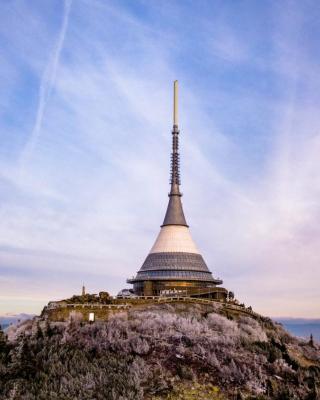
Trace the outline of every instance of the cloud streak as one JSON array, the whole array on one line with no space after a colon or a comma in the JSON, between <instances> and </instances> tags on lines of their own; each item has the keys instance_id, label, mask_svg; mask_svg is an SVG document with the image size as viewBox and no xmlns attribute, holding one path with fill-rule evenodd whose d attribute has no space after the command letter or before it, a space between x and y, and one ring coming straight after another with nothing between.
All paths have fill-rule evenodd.
<instances>
[{"instance_id":1,"label":"cloud streak","mask_svg":"<svg viewBox=\"0 0 320 400\"><path fill-rule=\"evenodd\" d=\"M51 93L55 83L60 56L63 46L68 26L70 10L71 10L72 0L64 0L64 9L63 18L58 38L51 55L42 75L38 95L38 104L35 121L32 131L23 151L21 155L20 161L22 165L25 163L32 154L41 133L42 124L47 102L49 101Z\"/></svg>"}]
</instances>

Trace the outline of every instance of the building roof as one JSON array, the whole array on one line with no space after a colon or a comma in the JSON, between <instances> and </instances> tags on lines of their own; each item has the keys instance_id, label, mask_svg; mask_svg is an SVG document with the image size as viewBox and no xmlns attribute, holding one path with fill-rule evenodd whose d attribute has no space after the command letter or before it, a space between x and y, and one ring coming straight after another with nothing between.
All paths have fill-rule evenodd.
<instances>
[{"instance_id":1,"label":"building roof","mask_svg":"<svg viewBox=\"0 0 320 400\"><path fill-rule=\"evenodd\" d=\"M136 277L127 281L131 283L147 280L173 280L196 281L200 281L215 284L219 284L223 282L219 279L214 279L205 262L200 254L183 252L163 252L159 253L150 253L144 262Z\"/></svg>"},{"instance_id":2,"label":"building roof","mask_svg":"<svg viewBox=\"0 0 320 400\"><path fill-rule=\"evenodd\" d=\"M153 246L150 251L150 253L166 253L179 252L200 254L198 249L191 236L190 231L187 226L175 225L166 225L162 226L158 236Z\"/></svg>"}]
</instances>

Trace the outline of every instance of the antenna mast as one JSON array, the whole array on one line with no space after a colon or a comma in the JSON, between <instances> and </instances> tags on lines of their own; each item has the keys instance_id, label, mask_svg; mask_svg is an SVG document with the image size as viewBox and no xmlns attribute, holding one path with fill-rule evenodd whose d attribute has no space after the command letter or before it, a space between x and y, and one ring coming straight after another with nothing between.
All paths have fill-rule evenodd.
<instances>
[{"instance_id":1,"label":"antenna mast","mask_svg":"<svg viewBox=\"0 0 320 400\"><path fill-rule=\"evenodd\" d=\"M171 188L170 195L179 195L181 196L179 188L180 182L180 165L179 144L179 140L178 117L178 82L176 79L174 82L174 91L173 114L173 119L172 142L171 165L171 180L170 178Z\"/></svg>"}]
</instances>

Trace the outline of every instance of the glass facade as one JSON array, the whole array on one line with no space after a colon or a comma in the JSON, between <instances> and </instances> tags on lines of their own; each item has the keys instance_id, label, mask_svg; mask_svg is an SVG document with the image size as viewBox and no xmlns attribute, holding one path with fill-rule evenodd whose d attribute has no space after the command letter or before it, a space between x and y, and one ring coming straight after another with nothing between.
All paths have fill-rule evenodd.
<instances>
[{"instance_id":1,"label":"glass facade","mask_svg":"<svg viewBox=\"0 0 320 400\"><path fill-rule=\"evenodd\" d=\"M226 299L227 295L226 289L217 287L214 284L206 283L202 281L173 281L175 280L162 281L156 280L158 281L142 281L134 283L134 291L137 295L142 296L195 296L208 297L218 299Z\"/></svg>"}]
</instances>

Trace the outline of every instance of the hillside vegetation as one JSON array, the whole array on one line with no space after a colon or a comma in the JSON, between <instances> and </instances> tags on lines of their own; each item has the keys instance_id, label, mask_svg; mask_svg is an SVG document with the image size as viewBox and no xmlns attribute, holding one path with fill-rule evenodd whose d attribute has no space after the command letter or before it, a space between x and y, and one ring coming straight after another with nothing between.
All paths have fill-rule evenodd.
<instances>
[{"instance_id":1,"label":"hillside vegetation","mask_svg":"<svg viewBox=\"0 0 320 400\"><path fill-rule=\"evenodd\" d=\"M320 350L318 346L309 344L292 337L280 326L267 319L256 320L246 317L230 321L218 311L206 313L200 305L177 304L173 305L149 306L139 310L132 310L111 317L108 322L84 323L76 313L67 323L50 323L44 320L28 321L8 332L10 341L0 339L0 398L26 400L58 399L69 400L108 399L112 400L209 399L317 399L320 385Z\"/></svg>"}]
</instances>

